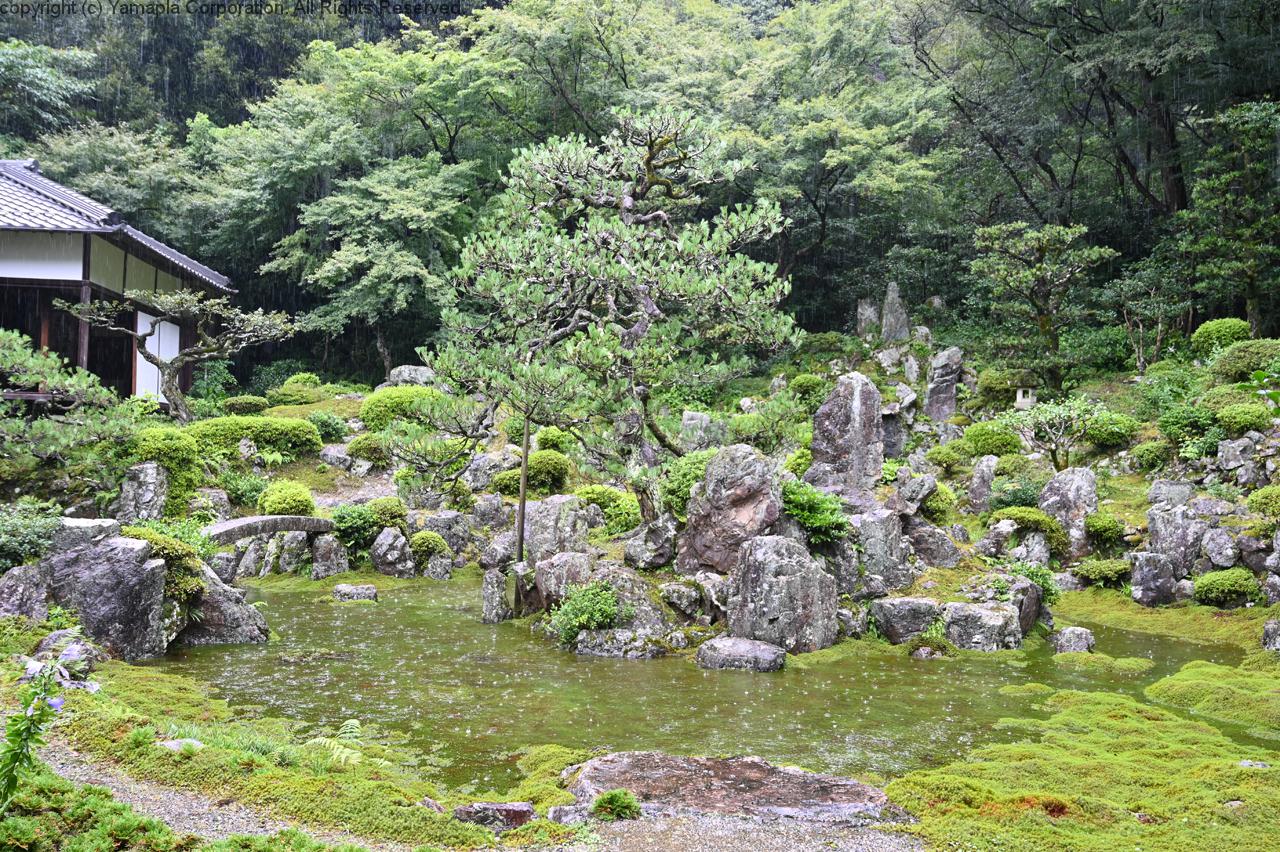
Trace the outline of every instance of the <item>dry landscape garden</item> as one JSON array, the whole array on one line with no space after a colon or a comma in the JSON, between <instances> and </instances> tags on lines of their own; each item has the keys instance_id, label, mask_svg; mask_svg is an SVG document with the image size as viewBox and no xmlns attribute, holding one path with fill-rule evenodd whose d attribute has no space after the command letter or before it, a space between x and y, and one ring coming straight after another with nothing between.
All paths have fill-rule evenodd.
<instances>
[{"instance_id":1,"label":"dry landscape garden","mask_svg":"<svg viewBox=\"0 0 1280 852\"><path fill-rule=\"evenodd\" d=\"M1280 4L1267 0L516 0L439 7L130 6L65 15L38 5L0 17L0 851L297 852L519 848L550 850L1276 850L1280 842Z\"/></svg>"}]
</instances>

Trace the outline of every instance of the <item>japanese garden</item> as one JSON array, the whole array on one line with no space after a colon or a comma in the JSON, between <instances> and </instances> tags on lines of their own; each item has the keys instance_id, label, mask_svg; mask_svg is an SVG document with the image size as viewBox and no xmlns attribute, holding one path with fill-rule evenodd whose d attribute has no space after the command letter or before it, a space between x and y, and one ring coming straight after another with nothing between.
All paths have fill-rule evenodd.
<instances>
[{"instance_id":1,"label":"japanese garden","mask_svg":"<svg viewBox=\"0 0 1280 852\"><path fill-rule=\"evenodd\" d=\"M12 852L427 852L431 850L1276 850L1280 841L1280 4L1268 0L511 0L461 4L16 6L0 15L0 851Z\"/></svg>"}]
</instances>

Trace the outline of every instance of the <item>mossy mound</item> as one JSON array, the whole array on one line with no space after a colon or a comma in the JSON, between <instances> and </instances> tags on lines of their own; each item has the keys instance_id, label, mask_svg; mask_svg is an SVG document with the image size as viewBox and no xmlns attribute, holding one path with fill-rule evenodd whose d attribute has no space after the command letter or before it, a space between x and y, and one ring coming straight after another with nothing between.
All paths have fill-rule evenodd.
<instances>
[{"instance_id":1,"label":"mossy mound","mask_svg":"<svg viewBox=\"0 0 1280 852\"><path fill-rule=\"evenodd\" d=\"M1087 673L1094 673L1121 676L1137 676L1150 670L1155 664L1152 659L1137 657L1127 657L1117 658L1101 653L1079 652L1065 652L1054 655L1054 664L1067 669Z\"/></svg>"},{"instance_id":2,"label":"mossy mound","mask_svg":"<svg viewBox=\"0 0 1280 852\"><path fill-rule=\"evenodd\" d=\"M1273 729L1280 738L1280 658L1268 652L1259 652L1240 667L1230 667L1206 661L1194 661L1187 664L1179 671L1148 686L1144 693L1151 699L1187 709L1214 719L1252 727Z\"/></svg>"}]
</instances>

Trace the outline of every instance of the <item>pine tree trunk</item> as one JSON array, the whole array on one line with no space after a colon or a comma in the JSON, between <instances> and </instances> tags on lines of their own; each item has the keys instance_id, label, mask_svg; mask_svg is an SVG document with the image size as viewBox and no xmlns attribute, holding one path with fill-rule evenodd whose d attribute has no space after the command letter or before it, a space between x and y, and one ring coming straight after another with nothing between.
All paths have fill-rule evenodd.
<instances>
[{"instance_id":1,"label":"pine tree trunk","mask_svg":"<svg viewBox=\"0 0 1280 852\"><path fill-rule=\"evenodd\" d=\"M524 418L523 429L519 493L516 527L516 563L524 562L524 542L528 476L528 464L530 444L530 421L527 413Z\"/></svg>"}]
</instances>

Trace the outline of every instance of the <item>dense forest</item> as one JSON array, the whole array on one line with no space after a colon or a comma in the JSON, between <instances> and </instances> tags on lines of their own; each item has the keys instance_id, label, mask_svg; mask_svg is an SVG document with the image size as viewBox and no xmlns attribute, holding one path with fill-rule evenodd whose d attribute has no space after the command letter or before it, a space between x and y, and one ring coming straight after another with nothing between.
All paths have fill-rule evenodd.
<instances>
[{"instance_id":1,"label":"dense forest","mask_svg":"<svg viewBox=\"0 0 1280 852\"><path fill-rule=\"evenodd\" d=\"M230 275L246 304L300 313L309 331L287 350L330 372L374 380L434 337L451 270L468 239L490 227L512 156L556 137L598 141L618 126L620 110L684 109L704 120L740 167L680 215L693 222L745 201L777 204L788 226L748 249L791 283L786 308L807 331L853 327L857 300L896 280L910 305L937 296L948 309L949 336L976 352L1070 380L1085 371L1159 360L1150 350L1216 316L1246 315L1258 336L1274 335L1280 263L1280 186L1276 183L1280 8L1268 0L1132 0L1104 3L1046 0L843 0L797 4L567 0L520 0L442 20L335 14L107 14L96 18L10 17L0 21L0 145L12 156L35 156L48 174L118 209L126 219ZM1110 250L1084 273L1028 293L974 269L976 229L1015 222L1069 229L1068 244Z\"/></svg>"}]
</instances>

